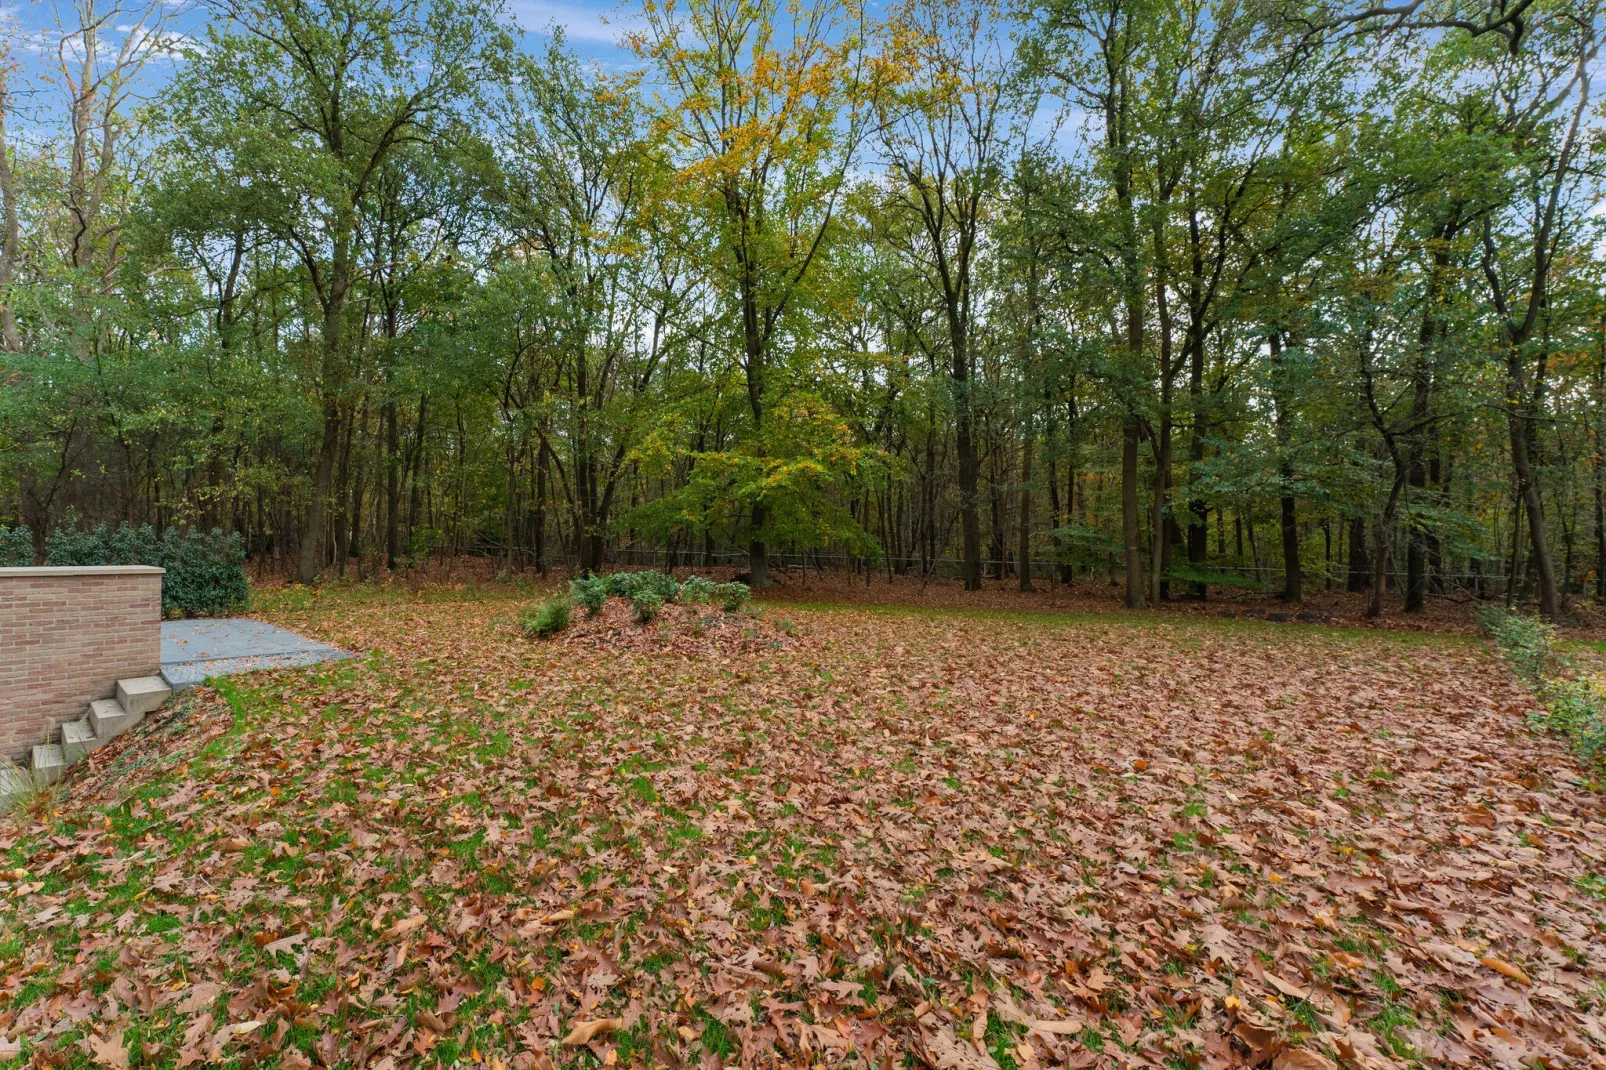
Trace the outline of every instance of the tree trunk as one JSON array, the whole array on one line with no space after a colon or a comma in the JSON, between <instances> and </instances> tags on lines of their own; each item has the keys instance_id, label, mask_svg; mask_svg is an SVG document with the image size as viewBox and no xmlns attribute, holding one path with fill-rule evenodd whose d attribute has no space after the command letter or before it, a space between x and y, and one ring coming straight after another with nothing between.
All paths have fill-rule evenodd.
<instances>
[{"instance_id":1,"label":"tree trunk","mask_svg":"<svg viewBox=\"0 0 1606 1070\"><path fill-rule=\"evenodd\" d=\"M342 435L342 402L346 379L346 355L344 347L345 312L353 271L350 254L350 229L336 235L330 273L330 290L323 303L322 363L320 385L323 416L322 438L316 466L313 491L298 557L295 580L309 585L316 579L327 519L332 480Z\"/></svg>"},{"instance_id":2,"label":"tree trunk","mask_svg":"<svg viewBox=\"0 0 1606 1070\"><path fill-rule=\"evenodd\" d=\"M425 438L427 396L420 396L414 439L407 467L407 476L409 483L409 501L406 524L404 530L409 559L411 558L414 531L423 515L424 469L427 460Z\"/></svg>"},{"instance_id":3,"label":"tree trunk","mask_svg":"<svg viewBox=\"0 0 1606 1070\"><path fill-rule=\"evenodd\" d=\"M751 579L751 586L756 589L769 586L771 582L766 542L755 534L749 544L749 568ZM751 527L756 534L768 520L768 508L761 502L755 501L752 506Z\"/></svg>"},{"instance_id":4,"label":"tree trunk","mask_svg":"<svg viewBox=\"0 0 1606 1070\"><path fill-rule=\"evenodd\" d=\"M1539 490L1534 480L1530 458L1529 419L1525 412L1508 411L1508 420L1512 457L1524 509L1527 515L1530 558L1537 573L1540 614L1553 622L1559 615L1559 603L1554 568L1548 542Z\"/></svg>"},{"instance_id":5,"label":"tree trunk","mask_svg":"<svg viewBox=\"0 0 1606 1070\"><path fill-rule=\"evenodd\" d=\"M1284 577L1284 585L1279 597L1283 602L1296 603L1302 602L1302 577L1296 503L1293 491L1294 475L1291 456L1292 448L1289 410L1291 402L1287 379L1288 373L1284 355L1282 331L1279 327L1271 332L1269 343L1271 353L1275 434L1278 454L1278 471L1282 489L1280 497L1280 522Z\"/></svg>"},{"instance_id":6,"label":"tree trunk","mask_svg":"<svg viewBox=\"0 0 1606 1070\"><path fill-rule=\"evenodd\" d=\"M1595 595L1597 602L1606 602L1606 319L1602 319L1598 358L1594 372L1595 406L1592 431L1594 440L1593 461L1593 478L1594 530L1596 546Z\"/></svg>"},{"instance_id":7,"label":"tree trunk","mask_svg":"<svg viewBox=\"0 0 1606 1070\"><path fill-rule=\"evenodd\" d=\"M349 496L350 488L351 457L356 430L355 418L349 417L344 422L345 426L335 482L335 511L333 527L333 554L337 575L344 578L349 546L349 530L348 521L350 502Z\"/></svg>"},{"instance_id":8,"label":"tree trunk","mask_svg":"<svg viewBox=\"0 0 1606 1070\"><path fill-rule=\"evenodd\" d=\"M1441 332L1443 311L1440 307L1443 278L1449 266L1450 256L1447 244L1458 228L1453 220L1436 228L1434 251L1429 273L1427 294L1412 371L1411 423L1407 436L1408 459L1407 474L1413 507L1407 529L1405 612L1419 612L1424 608L1427 584L1426 565L1428 530L1415 511L1420 508L1428 484L1426 468L1429 410L1433 380L1433 358Z\"/></svg>"},{"instance_id":9,"label":"tree trunk","mask_svg":"<svg viewBox=\"0 0 1606 1070\"><path fill-rule=\"evenodd\" d=\"M367 466L359 459L353 479L353 488L351 496L349 534L347 541L347 554L357 562L357 579L362 580L362 538L363 502L366 486ZM363 441L367 441L369 434L369 412L368 403L365 397L360 424L360 436Z\"/></svg>"},{"instance_id":10,"label":"tree trunk","mask_svg":"<svg viewBox=\"0 0 1606 1070\"><path fill-rule=\"evenodd\" d=\"M385 487L385 539L386 569L393 570L397 567L400 554L400 436L397 406L394 400L386 400L383 414L386 456Z\"/></svg>"},{"instance_id":11,"label":"tree trunk","mask_svg":"<svg viewBox=\"0 0 1606 1070\"><path fill-rule=\"evenodd\" d=\"M533 545L534 565L539 575L546 575L546 531L549 461L544 436L539 436L536 447L536 486L533 507Z\"/></svg>"},{"instance_id":12,"label":"tree trunk","mask_svg":"<svg viewBox=\"0 0 1606 1070\"><path fill-rule=\"evenodd\" d=\"M956 424L956 446L959 474L959 506L962 536L962 578L965 591L981 590L982 572L978 492L979 474L973 439L972 416L969 394L968 357L962 349L954 354L952 373ZM955 344L962 348L964 341L959 330L953 332Z\"/></svg>"},{"instance_id":13,"label":"tree trunk","mask_svg":"<svg viewBox=\"0 0 1606 1070\"><path fill-rule=\"evenodd\" d=\"M37 477L30 467L25 465L19 477L22 521L30 531L33 551L33 564L40 567L46 563L46 540L52 519L49 503L39 492Z\"/></svg>"},{"instance_id":14,"label":"tree trunk","mask_svg":"<svg viewBox=\"0 0 1606 1070\"><path fill-rule=\"evenodd\" d=\"M1606 499L1599 481L1599 474L1597 469L1597 478L1593 493L1594 497L1594 516L1596 551L1596 573L1595 588L1597 602L1606 601Z\"/></svg>"},{"instance_id":15,"label":"tree trunk","mask_svg":"<svg viewBox=\"0 0 1606 1070\"><path fill-rule=\"evenodd\" d=\"M1139 444L1139 427L1137 414L1129 411L1123 427L1122 470L1121 488L1126 582L1125 605L1129 608L1139 609L1145 607L1139 524L1138 478Z\"/></svg>"},{"instance_id":16,"label":"tree trunk","mask_svg":"<svg viewBox=\"0 0 1606 1070\"><path fill-rule=\"evenodd\" d=\"M1151 503L1151 548L1149 592L1152 601L1156 603L1166 601L1169 593L1164 573L1169 535L1166 513L1167 498L1170 479L1172 432L1168 400L1162 402L1163 408L1158 435Z\"/></svg>"},{"instance_id":17,"label":"tree trunk","mask_svg":"<svg viewBox=\"0 0 1606 1070\"><path fill-rule=\"evenodd\" d=\"M295 581L302 584L311 584L317 579L332 480L341 437L341 421L338 398L329 393L327 386L323 407L323 425L322 438L316 466L313 493L307 513L307 518L298 552Z\"/></svg>"},{"instance_id":18,"label":"tree trunk","mask_svg":"<svg viewBox=\"0 0 1606 1070\"><path fill-rule=\"evenodd\" d=\"M1366 543L1366 528L1364 516L1358 515L1352 519L1348 536L1349 545L1346 590L1352 593L1357 593L1367 590L1370 585L1370 566Z\"/></svg>"},{"instance_id":19,"label":"tree trunk","mask_svg":"<svg viewBox=\"0 0 1606 1070\"><path fill-rule=\"evenodd\" d=\"M1602 444L1598 425L1595 456L1593 496L1594 512L1594 531L1596 546L1596 568L1595 589L1597 602L1606 602L1606 490L1603 486L1603 480L1606 476L1606 467L1602 463Z\"/></svg>"},{"instance_id":20,"label":"tree trunk","mask_svg":"<svg viewBox=\"0 0 1606 1070\"><path fill-rule=\"evenodd\" d=\"M1369 603L1364 615L1368 618L1374 618L1381 615L1388 563L1387 524L1380 522L1375 526L1374 535L1375 539Z\"/></svg>"},{"instance_id":21,"label":"tree trunk","mask_svg":"<svg viewBox=\"0 0 1606 1070\"><path fill-rule=\"evenodd\" d=\"M1374 546L1371 597L1365 616L1372 619L1381 615L1383 595L1388 575L1389 553L1389 533L1396 515L1400 496L1404 486L1404 474L1396 463L1394 482L1374 532Z\"/></svg>"},{"instance_id":22,"label":"tree trunk","mask_svg":"<svg viewBox=\"0 0 1606 1070\"><path fill-rule=\"evenodd\" d=\"M1030 526L1032 503L1031 485L1033 457L1033 437L1028 427L1023 433L1021 487L1019 499L1019 534L1018 543L1019 589L1024 592L1034 592L1031 564Z\"/></svg>"},{"instance_id":23,"label":"tree trunk","mask_svg":"<svg viewBox=\"0 0 1606 1070\"><path fill-rule=\"evenodd\" d=\"M1284 587L1280 597L1284 602L1297 603L1302 602L1302 571L1295 499L1293 495L1285 493L1281 498L1281 529L1284 566Z\"/></svg>"},{"instance_id":24,"label":"tree trunk","mask_svg":"<svg viewBox=\"0 0 1606 1070\"><path fill-rule=\"evenodd\" d=\"M1187 533L1187 554L1190 568L1197 572L1205 568L1208 555L1207 521L1208 506L1205 500L1194 492L1200 468L1204 459L1208 429L1208 404L1203 393L1203 343L1201 339L1193 344L1194 352L1190 354L1189 392L1192 403L1192 422L1189 445L1189 523ZM1207 597L1207 584L1196 581L1191 586L1191 596L1203 602Z\"/></svg>"}]
</instances>

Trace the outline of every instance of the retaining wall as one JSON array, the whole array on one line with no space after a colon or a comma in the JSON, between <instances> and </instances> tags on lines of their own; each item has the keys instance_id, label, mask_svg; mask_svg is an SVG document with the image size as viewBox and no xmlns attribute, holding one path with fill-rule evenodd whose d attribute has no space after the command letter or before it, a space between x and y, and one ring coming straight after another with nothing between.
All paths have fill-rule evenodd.
<instances>
[{"instance_id":1,"label":"retaining wall","mask_svg":"<svg viewBox=\"0 0 1606 1070\"><path fill-rule=\"evenodd\" d=\"M55 725L83 717L91 700L113 697L118 679L157 674L160 666L161 585L164 569L148 566L0 568L0 756L21 759L33 745L47 741Z\"/></svg>"}]
</instances>

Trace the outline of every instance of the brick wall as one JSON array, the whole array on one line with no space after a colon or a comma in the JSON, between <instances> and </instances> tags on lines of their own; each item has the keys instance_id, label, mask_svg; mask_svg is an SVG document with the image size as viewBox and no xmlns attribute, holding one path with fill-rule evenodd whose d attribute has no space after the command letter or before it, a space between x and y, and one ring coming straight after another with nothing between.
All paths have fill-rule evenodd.
<instances>
[{"instance_id":1,"label":"brick wall","mask_svg":"<svg viewBox=\"0 0 1606 1070\"><path fill-rule=\"evenodd\" d=\"M144 566L0 568L0 756L21 759L34 744L44 742L55 725L85 716L90 701L113 696L117 679L156 674L160 660L160 594L163 569Z\"/></svg>"}]
</instances>

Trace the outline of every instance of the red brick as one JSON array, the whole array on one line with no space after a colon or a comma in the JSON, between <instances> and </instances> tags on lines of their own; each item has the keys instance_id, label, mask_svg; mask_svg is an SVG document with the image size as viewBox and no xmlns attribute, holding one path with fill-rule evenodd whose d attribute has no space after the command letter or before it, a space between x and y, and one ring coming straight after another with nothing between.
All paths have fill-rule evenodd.
<instances>
[{"instance_id":1,"label":"red brick","mask_svg":"<svg viewBox=\"0 0 1606 1070\"><path fill-rule=\"evenodd\" d=\"M83 716L91 700L113 696L117 679L155 674L160 666L160 574L67 574L9 570L0 573L0 754L17 760L34 744L45 740L57 724Z\"/></svg>"}]
</instances>

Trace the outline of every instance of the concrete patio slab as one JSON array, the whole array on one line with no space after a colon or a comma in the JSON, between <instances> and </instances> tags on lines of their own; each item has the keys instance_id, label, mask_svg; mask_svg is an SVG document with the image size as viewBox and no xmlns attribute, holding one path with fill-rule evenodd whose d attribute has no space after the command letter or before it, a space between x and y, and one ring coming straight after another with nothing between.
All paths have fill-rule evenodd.
<instances>
[{"instance_id":1,"label":"concrete patio slab","mask_svg":"<svg viewBox=\"0 0 1606 1070\"><path fill-rule=\"evenodd\" d=\"M308 665L351 657L352 653L258 620L239 618L164 621L161 626L161 674L177 692L214 677L277 668Z\"/></svg>"}]
</instances>

